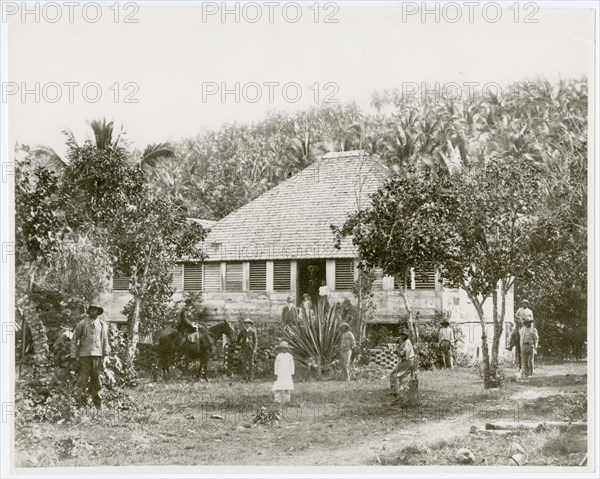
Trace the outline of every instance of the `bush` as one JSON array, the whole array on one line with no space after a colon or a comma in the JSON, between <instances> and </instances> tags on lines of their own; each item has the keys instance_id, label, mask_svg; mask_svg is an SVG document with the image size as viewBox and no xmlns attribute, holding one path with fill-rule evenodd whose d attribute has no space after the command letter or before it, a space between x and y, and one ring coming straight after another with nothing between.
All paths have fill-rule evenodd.
<instances>
[{"instance_id":1,"label":"bush","mask_svg":"<svg viewBox=\"0 0 600 479\"><path fill-rule=\"evenodd\" d=\"M301 308L297 322L284 327L284 334L291 347L294 358L312 370L320 377L324 367L330 364L338 357L341 334L339 327L340 321L336 302L330 306L320 303L313 314L307 315L305 309Z\"/></svg>"},{"instance_id":2,"label":"bush","mask_svg":"<svg viewBox=\"0 0 600 479\"><path fill-rule=\"evenodd\" d=\"M75 420L80 416L80 409L78 405L79 390L75 371L62 368L27 381L17 381L15 395L15 425L17 430L26 425L33 422L48 422L55 423Z\"/></svg>"},{"instance_id":3,"label":"bush","mask_svg":"<svg viewBox=\"0 0 600 479\"><path fill-rule=\"evenodd\" d=\"M415 322L419 335L419 342L414 345L419 358L419 364L418 366L420 370L430 370L443 366L440 349L438 345L438 332L441 327L441 321L449 318L444 314L438 311L432 321L421 321L417 318ZM399 334L402 329L410 329L406 318L402 318L399 323L389 324L369 324L367 330L367 342L366 340L363 354L369 356L368 349L371 349L381 344L396 343L398 339ZM463 341L463 337L462 330L457 323L450 323L450 327L453 329L457 347L453 351L454 363L457 365L466 365L470 363L471 359L469 355L458 352L459 346ZM360 359L359 364L364 364L364 360Z\"/></svg>"},{"instance_id":4,"label":"bush","mask_svg":"<svg viewBox=\"0 0 600 479\"><path fill-rule=\"evenodd\" d=\"M80 417L81 409L79 402L80 392L77 373L73 367L74 363L63 359L60 364L45 372L26 381L17 382L15 398L16 410L16 423L21 426L31 422L49 422L54 423L74 421ZM118 331L109 331L109 338L111 352L107 365L102 374L103 388L101 393L104 408L122 410L135 408L135 404L123 387L137 385L137 376L132 368L127 367L124 358L126 354L126 342L123 334ZM70 346L69 342L66 338L60 346L62 352L68 351Z\"/></svg>"}]
</instances>

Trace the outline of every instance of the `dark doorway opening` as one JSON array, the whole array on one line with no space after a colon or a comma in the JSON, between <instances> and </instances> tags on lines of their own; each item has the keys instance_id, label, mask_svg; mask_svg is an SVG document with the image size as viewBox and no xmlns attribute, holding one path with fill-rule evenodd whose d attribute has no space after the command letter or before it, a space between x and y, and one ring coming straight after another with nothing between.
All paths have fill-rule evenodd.
<instances>
[{"instance_id":1,"label":"dark doorway opening","mask_svg":"<svg viewBox=\"0 0 600 479\"><path fill-rule=\"evenodd\" d=\"M318 303L319 295L319 287L321 286L321 282L326 280L326 260L316 259L311 259L307 260L297 260L297 304L301 306L304 293L308 293L315 307Z\"/></svg>"}]
</instances>

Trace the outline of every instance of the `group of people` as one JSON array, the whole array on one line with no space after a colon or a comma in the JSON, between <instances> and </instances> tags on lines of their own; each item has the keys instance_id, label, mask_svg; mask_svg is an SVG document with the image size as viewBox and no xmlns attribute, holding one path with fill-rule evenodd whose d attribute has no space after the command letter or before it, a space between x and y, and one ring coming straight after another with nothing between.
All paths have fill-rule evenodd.
<instances>
[{"instance_id":1,"label":"group of people","mask_svg":"<svg viewBox=\"0 0 600 479\"><path fill-rule=\"evenodd\" d=\"M287 325L297 322L300 316L300 311L303 310L306 318L312 318L315 313L315 309L313 301L311 297L308 293L303 293L300 307L295 306L295 302L291 297L287 297L285 306L282 311L282 324ZM321 281L321 285L319 288L319 305L328 305L331 292L325 281Z\"/></svg>"},{"instance_id":2,"label":"group of people","mask_svg":"<svg viewBox=\"0 0 600 479\"><path fill-rule=\"evenodd\" d=\"M101 374L110 353L107 323L99 318L105 312L101 307L90 305L81 320L77 325L70 342L70 358L79 362L79 379L82 403L87 402L89 392L96 407L101 408L102 401L100 393L102 386ZM522 377L527 378L533 375L535 358L539 342L539 335L533 324L533 313L527 300L522 300L521 306L515 314L516 326L511 333L506 349L510 350L515 349L516 361ZM411 335L409 329L402 329L399 334L397 349L398 363L390 375L390 387L393 395L398 396L403 391L407 390L414 373L415 352L410 339ZM277 378L272 388L275 400L280 403L290 402L291 393L294 389L293 380L295 368L290 346L285 340L275 348L278 353L275 359L274 372ZM237 337L237 342L241 347L240 352L243 376L247 380L251 381L254 377L255 358L258 346L258 335L253 321L249 318L242 320L242 328ZM339 362L343 381L350 381L350 367L354 351L357 343L349 325L343 322L340 326ZM443 320L438 335L438 343L442 356L442 361L445 368L453 369L454 333L447 320ZM284 325L297 318L298 311L290 297L281 315ZM188 332L201 327L182 313L178 327Z\"/></svg>"}]
</instances>

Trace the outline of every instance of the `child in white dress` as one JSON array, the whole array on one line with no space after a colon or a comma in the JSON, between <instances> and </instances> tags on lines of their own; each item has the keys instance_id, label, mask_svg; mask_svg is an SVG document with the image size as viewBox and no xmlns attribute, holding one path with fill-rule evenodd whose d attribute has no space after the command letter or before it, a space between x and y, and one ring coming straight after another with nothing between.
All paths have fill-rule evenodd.
<instances>
[{"instance_id":1,"label":"child in white dress","mask_svg":"<svg viewBox=\"0 0 600 479\"><path fill-rule=\"evenodd\" d=\"M290 353L290 346L286 341L282 341L275 350L280 351L277 355L275 361L274 372L277 378L272 387L272 391L274 392L274 400L280 404L284 404L291 401L291 393L294 389L293 381L292 377L295 371L293 357Z\"/></svg>"}]
</instances>

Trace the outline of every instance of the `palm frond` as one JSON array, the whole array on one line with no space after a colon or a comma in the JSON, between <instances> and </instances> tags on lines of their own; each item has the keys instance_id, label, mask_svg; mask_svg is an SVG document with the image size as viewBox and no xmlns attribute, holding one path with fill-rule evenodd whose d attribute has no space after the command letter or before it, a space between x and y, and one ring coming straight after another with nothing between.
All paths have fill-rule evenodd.
<instances>
[{"instance_id":1,"label":"palm frond","mask_svg":"<svg viewBox=\"0 0 600 479\"><path fill-rule=\"evenodd\" d=\"M160 161L175 158L175 153L168 143L158 143L149 145L143 150L141 161L141 167L144 171L148 172L156 167Z\"/></svg>"},{"instance_id":2,"label":"palm frond","mask_svg":"<svg viewBox=\"0 0 600 479\"><path fill-rule=\"evenodd\" d=\"M101 121L97 120L93 120L90 125L94 133L96 146L101 150L107 149L113 145L113 137L114 121L107 122L105 118Z\"/></svg>"}]
</instances>

